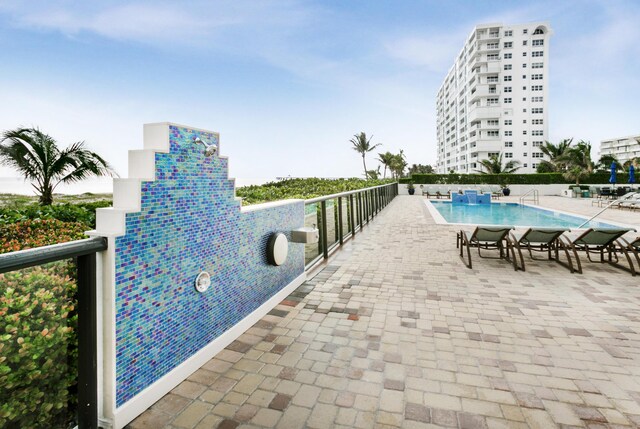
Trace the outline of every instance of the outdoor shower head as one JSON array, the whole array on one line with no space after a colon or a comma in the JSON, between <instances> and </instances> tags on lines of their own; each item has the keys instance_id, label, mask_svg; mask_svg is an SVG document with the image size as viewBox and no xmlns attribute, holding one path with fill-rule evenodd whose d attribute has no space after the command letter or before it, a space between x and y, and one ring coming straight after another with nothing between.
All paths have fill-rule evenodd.
<instances>
[{"instance_id":1,"label":"outdoor shower head","mask_svg":"<svg viewBox=\"0 0 640 429\"><path fill-rule=\"evenodd\" d=\"M194 143L198 144L202 144L205 148L204 154L206 157L210 157L216 154L218 149L217 145L215 144L209 144L204 141L198 137L194 139Z\"/></svg>"}]
</instances>

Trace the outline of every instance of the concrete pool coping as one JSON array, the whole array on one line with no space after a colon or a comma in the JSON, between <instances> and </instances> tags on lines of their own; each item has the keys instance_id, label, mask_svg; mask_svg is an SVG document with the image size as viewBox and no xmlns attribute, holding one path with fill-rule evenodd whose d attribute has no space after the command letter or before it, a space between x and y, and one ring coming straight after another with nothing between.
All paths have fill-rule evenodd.
<instances>
[{"instance_id":1,"label":"concrete pool coping","mask_svg":"<svg viewBox=\"0 0 640 429\"><path fill-rule=\"evenodd\" d=\"M459 223L447 221L429 199L425 199L424 202L426 207L436 224L449 225L474 226L480 224L492 224L487 222L477 223ZM496 204L500 205L509 204L516 204L535 209L540 210L557 213L585 220L585 221L591 218L580 214L579 214L558 209L545 207L540 205L536 205L517 202L513 201L490 202L492 204ZM607 219L603 221L601 217L599 222L610 224L617 227L638 229L637 225L628 224L617 221ZM516 228L529 228L529 225L515 225ZM584 230L588 228L568 228L571 230ZM442 200L441 202L451 202L451 200Z\"/></svg>"}]
</instances>

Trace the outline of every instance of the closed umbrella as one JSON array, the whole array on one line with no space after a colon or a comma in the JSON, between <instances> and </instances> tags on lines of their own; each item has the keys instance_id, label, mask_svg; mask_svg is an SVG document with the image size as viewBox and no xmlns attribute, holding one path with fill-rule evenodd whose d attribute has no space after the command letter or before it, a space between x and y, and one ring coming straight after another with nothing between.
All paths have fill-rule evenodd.
<instances>
[{"instance_id":1,"label":"closed umbrella","mask_svg":"<svg viewBox=\"0 0 640 429\"><path fill-rule=\"evenodd\" d=\"M628 177L628 183L633 184L631 183L635 183L635 169L633 165L631 165L629 166Z\"/></svg>"},{"instance_id":2,"label":"closed umbrella","mask_svg":"<svg viewBox=\"0 0 640 429\"><path fill-rule=\"evenodd\" d=\"M611 174L608 182L615 185L616 181L616 170L617 168L615 160L614 163L613 161L610 168L611 170Z\"/></svg>"}]
</instances>

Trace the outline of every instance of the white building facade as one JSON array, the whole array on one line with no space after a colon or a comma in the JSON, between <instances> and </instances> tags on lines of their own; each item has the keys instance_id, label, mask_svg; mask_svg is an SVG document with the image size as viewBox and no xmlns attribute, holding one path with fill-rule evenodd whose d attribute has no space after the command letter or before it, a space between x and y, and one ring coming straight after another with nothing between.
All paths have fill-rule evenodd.
<instances>
[{"instance_id":1,"label":"white building facade","mask_svg":"<svg viewBox=\"0 0 640 429\"><path fill-rule=\"evenodd\" d=\"M513 160L520 161L519 173L534 173L539 162L546 158L539 149L548 138L548 94L549 40L552 33L548 22L539 22L519 25L486 24L475 27L446 77L437 94L437 173L476 173L483 168L479 161L502 153L503 163Z\"/></svg>"},{"instance_id":2,"label":"white building facade","mask_svg":"<svg viewBox=\"0 0 640 429\"><path fill-rule=\"evenodd\" d=\"M611 139L602 141L600 147L600 156L609 155L613 156L622 164L634 158L640 158L640 135L632 136Z\"/></svg>"}]
</instances>

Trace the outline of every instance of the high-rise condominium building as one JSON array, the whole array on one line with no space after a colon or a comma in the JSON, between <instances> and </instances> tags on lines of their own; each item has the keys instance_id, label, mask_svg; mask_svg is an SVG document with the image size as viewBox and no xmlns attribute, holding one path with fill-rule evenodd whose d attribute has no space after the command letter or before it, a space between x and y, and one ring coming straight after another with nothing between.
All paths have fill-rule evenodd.
<instances>
[{"instance_id":1,"label":"high-rise condominium building","mask_svg":"<svg viewBox=\"0 0 640 429\"><path fill-rule=\"evenodd\" d=\"M547 108L550 25L545 22L517 25L488 24L475 27L446 77L437 94L437 172L475 173L482 168L480 161L502 153L503 163L513 160L521 161L519 173L532 173L536 171L537 164L545 158L540 148L548 138Z\"/></svg>"},{"instance_id":2,"label":"high-rise condominium building","mask_svg":"<svg viewBox=\"0 0 640 429\"><path fill-rule=\"evenodd\" d=\"M622 164L634 158L640 158L640 135L632 136L611 139L602 141L600 148L600 156L609 155L613 156Z\"/></svg>"}]
</instances>

